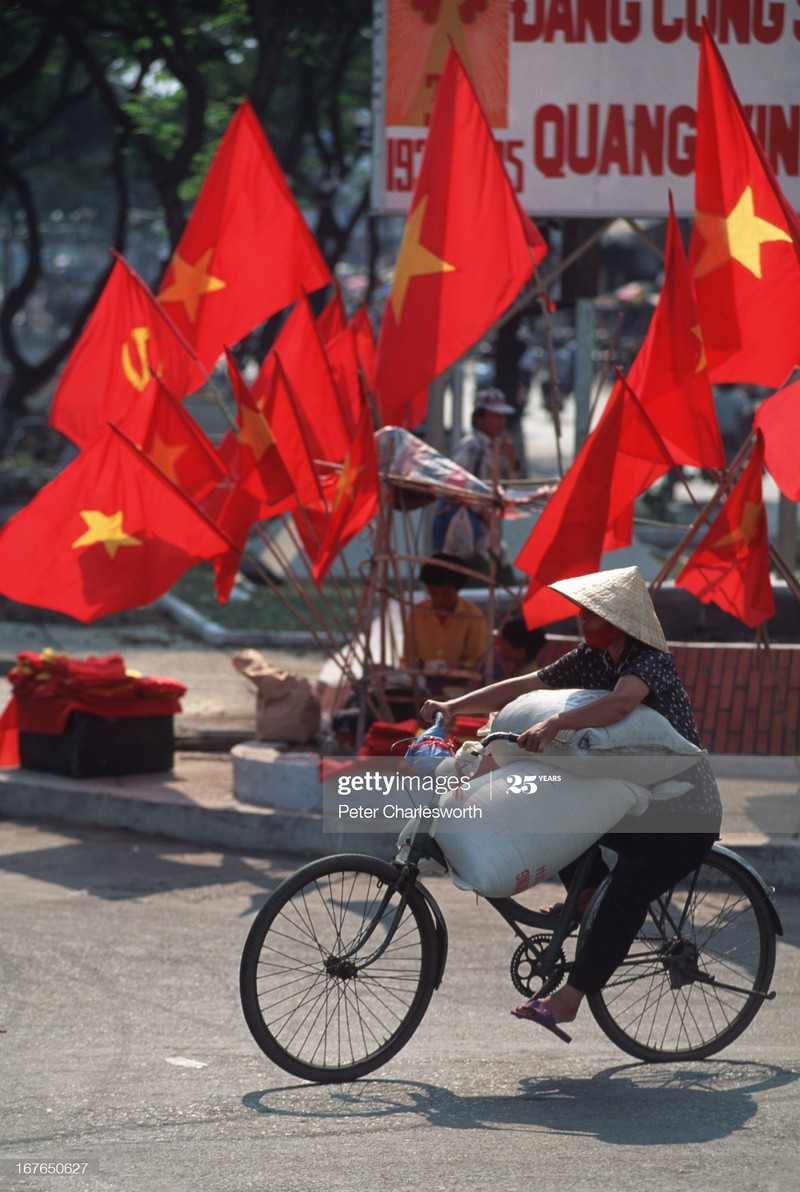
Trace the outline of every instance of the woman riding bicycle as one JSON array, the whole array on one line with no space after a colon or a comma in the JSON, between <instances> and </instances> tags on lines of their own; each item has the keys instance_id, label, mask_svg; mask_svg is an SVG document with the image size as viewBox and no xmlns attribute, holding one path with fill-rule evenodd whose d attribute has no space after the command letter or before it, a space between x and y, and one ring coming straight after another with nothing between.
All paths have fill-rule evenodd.
<instances>
[{"instance_id":1,"label":"woman riding bicycle","mask_svg":"<svg viewBox=\"0 0 800 1192\"><path fill-rule=\"evenodd\" d=\"M455 715L496 711L523 694L543 688L587 688L609 692L592 702L565 710L532 725L519 736L517 744L532 753L541 752L560 731L616 724L642 703L656 710L684 737L697 746L701 745L693 712L639 568L629 567L567 579L548 585L577 605L583 641L575 650L530 675L505 680L448 701L428 700L421 709L423 718L431 720L441 711L447 719ZM566 1041L571 1039L558 1024L573 1021L585 996L598 993L624 959L647 914L649 903L699 865L719 833L722 809L716 782L706 758L691 772L692 790L676 798L652 804L634 831L612 831L600 840L617 854L607 894L598 907L596 918L565 986L540 1000L532 999L511 1013L539 1024ZM586 888L584 904L609 871L599 856ZM574 867L560 874L566 884Z\"/></svg>"}]
</instances>

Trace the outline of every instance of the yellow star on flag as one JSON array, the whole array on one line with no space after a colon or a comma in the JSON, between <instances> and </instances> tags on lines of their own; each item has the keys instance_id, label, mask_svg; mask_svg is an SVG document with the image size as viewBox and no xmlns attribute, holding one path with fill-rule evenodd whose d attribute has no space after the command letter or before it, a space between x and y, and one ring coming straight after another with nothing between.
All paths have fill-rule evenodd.
<instances>
[{"instance_id":1,"label":"yellow star on flag","mask_svg":"<svg viewBox=\"0 0 800 1192\"><path fill-rule=\"evenodd\" d=\"M736 547L741 546L748 547L758 532L761 522L763 506L759 503L745 502L743 512L741 524L727 534L711 543L710 547L732 546Z\"/></svg>"},{"instance_id":2,"label":"yellow star on flag","mask_svg":"<svg viewBox=\"0 0 800 1192\"><path fill-rule=\"evenodd\" d=\"M399 323L401 319L409 283L413 277L455 271L456 268L419 243L429 195L425 195L408 217L395 269L390 295L390 300L395 319Z\"/></svg>"},{"instance_id":3,"label":"yellow star on flag","mask_svg":"<svg viewBox=\"0 0 800 1192\"><path fill-rule=\"evenodd\" d=\"M119 548L123 546L142 546L144 541L126 533L123 527L123 511L118 511L110 516L96 510L81 510L80 514L87 526L86 532L72 543L72 549L102 543L109 557L114 559Z\"/></svg>"},{"instance_id":4,"label":"yellow star on flag","mask_svg":"<svg viewBox=\"0 0 800 1192\"><path fill-rule=\"evenodd\" d=\"M691 334L695 335L699 342L699 358L695 369L695 373L700 373L707 365L707 361L701 327L697 324L689 328Z\"/></svg>"},{"instance_id":5,"label":"yellow star on flag","mask_svg":"<svg viewBox=\"0 0 800 1192\"><path fill-rule=\"evenodd\" d=\"M695 227L706 243L694 269L694 276L699 278L707 275L724 264L729 259L737 261L758 279L762 278L760 249L762 244L776 241L793 242L788 232L756 215L754 205L752 188L748 185L728 216L709 215L698 211L695 216Z\"/></svg>"},{"instance_id":6,"label":"yellow star on flag","mask_svg":"<svg viewBox=\"0 0 800 1192\"><path fill-rule=\"evenodd\" d=\"M336 511L344 500L352 500L358 475L363 471L363 465L354 466L349 453L343 462L334 497L333 507Z\"/></svg>"},{"instance_id":7,"label":"yellow star on flag","mask_svg":"<svg viewBox=\"0 0 800 1192\"><path fill-rule=\"evenodd\" d=\"M225 288L226 282L210 274L209 267L214 251L213 245L192 265L175 253L172 260L173 280L159 295L159 302L179 302L183 305L188 321L195 324L201 299L205 294Z\"/></svg>"},{"instance_id":8,"label":"yellow star on flag","mask_svg":"<svg viewBox=\"0 0 800 1192\"><path fill-rule=\"evenodd\" d=\"M259 463L268 450L275 442L271 429L266 419L259 411L246 406L240 406L241 432L241 442L250 447L257 463Z\"/></svg>"},{"instance_id":9,"label":"yellow star on flag","mask_svg":"<svg viewBox=\"0 0 800 1192\"><path fill-rule=\"evenodd\" d=\"M176 465L178 461L185 453L188 448L186 444L171 444L162 439L160 435L156 434L150 447L145 453L157 468L175 483L180 483Z\"/></svg>"}]
</instances>

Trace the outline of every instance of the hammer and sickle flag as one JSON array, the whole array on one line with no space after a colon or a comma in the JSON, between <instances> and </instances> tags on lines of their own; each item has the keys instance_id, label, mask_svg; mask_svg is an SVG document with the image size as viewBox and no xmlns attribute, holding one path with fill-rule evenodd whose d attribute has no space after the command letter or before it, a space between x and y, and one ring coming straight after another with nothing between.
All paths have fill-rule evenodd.
<instances>
[{"instance_id":1,"label":"hammer and sickle flag","mask_svg":"<svg viewBox=\"0 0 800 1192\"><path fill-rule=\"evenodd\" d=\"M205 379L205 374L142 280L122 258L117 257L104 289L63 371L51 405L50 424L81 448L88 446L105 428L108 422L120 420L136 402L155 390L160 380L175 394L182 397L200 386Z\"/></svg>"}]
</instances>

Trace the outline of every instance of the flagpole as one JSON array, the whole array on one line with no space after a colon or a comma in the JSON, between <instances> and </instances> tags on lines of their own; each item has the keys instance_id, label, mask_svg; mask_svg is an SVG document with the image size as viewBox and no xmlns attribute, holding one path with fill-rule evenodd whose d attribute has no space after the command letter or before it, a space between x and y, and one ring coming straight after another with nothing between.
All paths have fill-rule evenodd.
<instances>
[{"instance_id":1,"label":"flagpole","mask_svg":"<svg viewBox=\"0 0 800 1192\"><path fill-rule=\"evenodd\" d=\"M701 507L699 502L692 492L684 472L683 465L676 463L672 458L671 453L658 429L650 417L638 396L624 377L618 365L615 369L618 379L634 402L652 434L659 444L666 458L670 463L672 467L678 469L681 481L690 500L699 513Z\"/></svg>"},{"instance_id":2,"label":"flagpole","mask_svg":"<svg viewBox=\"0 0 800 1192\"><path fill-rule=\"evenodd\" d=\"M620 313L617 318L615 329L604 355L604 361L598 379L594 397L590 405L587 424L587 437L591 430L594 417L611 364L611 356L617 345L624 322L624 314Z\"/></svg>"},{"instance_id":3,"label":"flagpole","mask_svg":"<svg viewBox=\"0 0 800 1192\"><path fill-rule=\"evenodd\" d=\"M537 287L537 294L545 330L551 384L550 384L548 405L553 423L555 435L555 443L558 473L561 479L564 475L564 470L560 442L561 431L560 412L560 398L555 361L552 331L549 315L549 310L547 296L541 285L537 266L534 263L533 274Z\"/></svg>"},{"instance_id":4,"label":"flagpole","mask_svg":"<svg viewBox=\"0 0 800 1192\"><path fill-rule=\"evenodd\" d=\"M774 545L770 542L768 546L769 555L775 569L787 584L787 586L797 600L800 601L800 583L789 565L783 556Z\"/></svg>"},{"instance_id":5,"label":"flagpole","mask_svg":"<svg viewBox=\"0 0 800 1192\"><path fill-rule=\"evenodd\" d=\"M755 436L751 433L742 445L718 484L716 491L699 513L650 584L651 591L656 591L667 578L683 552L704 523L709 523L712 514L722 498L734 485L744 470L751 451L755 443Z\"/></svg>"}]
</instances>

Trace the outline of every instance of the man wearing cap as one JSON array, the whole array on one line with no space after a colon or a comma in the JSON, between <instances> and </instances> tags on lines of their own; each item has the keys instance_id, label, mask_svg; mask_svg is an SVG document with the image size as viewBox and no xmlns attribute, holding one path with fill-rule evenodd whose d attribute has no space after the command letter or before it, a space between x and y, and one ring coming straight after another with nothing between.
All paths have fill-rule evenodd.
<instances>
[{"instance_id":1,"label":"man wearing cap","mask_svg":"<svg viewBox=\"0 0 800 1192\"><path fill-rule=\"evenodd\" d=\"M432 720L440 710L448 718L457 714L496 711L520 695L542 688L578 688L602 690L608 693L589 703L570 708L532 725L518 737L518 745L533 753L541 752L560 731L616 724L642 703L658 711L687 741L701 745L690 703L676 668L641 572L635 566L571 578L548 585L577 605L583 642L574 650L531 675L505 680L447 702L429 701L422 706L422 716ZM697 867L718 835L721 818L720 793L706 757L691 772L692 789L676 798L654 802L640 820L640 830L607 833L601 840L618 854L609 887L597 910L595 921L566 984L542 1000L533 999L511 1013L539 1024L566 1041L571 1039L558 1024L574 1020L584 997L600 991L623 960L645 918L650 902ZM599 856L583 901L609 872ZM568 882L575 866L561 873Z\"/></svg>"},{"instance_id":2,"label":"man wearing cap","mask_svg":"<svg viewBox=\"0 0 800 1192\"><path fill-rule=\"evenodd\" d=\"M505 432L508 416L516 412L498 388L487 388L479 391L475 398L471 431L462 438L453 456L454 462L485 482L503 484L519 474L519 464L513 442ZM489 558L489 532L486 518L476 511L468 510L473 536L471 552L460 552L462 559L478 570L487 570ZM454 501L442 501L437 504L432 525L432 550L454 553L453 542L448 540L447 529L461 503ZM514 575L503 552L502 544L498 544L498 577L504 582L513 582Z\"/></svg>"},{"instance_id":3,"label":"man wearing cap","mask_svg":"<svg viewBox=\"0 0 800 1192\"><path fill-rule=\"evenodd\" d=\"M497 481L502 483L515 477L519 470L519 463L512 441L505 433L508 416L514 413L514 409L507 401L502 391L496 388L485 388L476 394L472 419L472 430L462 438L453 457L455 462L482 480L490 483L495 477L495 453L497 453Z\"/></svg>"}]
</instances>

